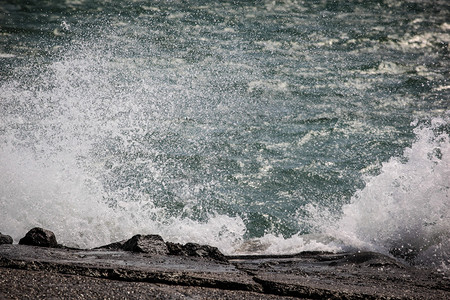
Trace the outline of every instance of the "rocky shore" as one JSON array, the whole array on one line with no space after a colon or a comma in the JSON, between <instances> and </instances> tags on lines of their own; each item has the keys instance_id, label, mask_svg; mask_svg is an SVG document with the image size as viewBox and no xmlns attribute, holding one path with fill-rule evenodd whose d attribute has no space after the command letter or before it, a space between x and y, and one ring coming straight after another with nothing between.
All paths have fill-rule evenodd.
<instances>
[{"instance_id":1,"label":"rocky shore","mask_svg":"<svg viewBox=\"0 0 450 300\"><path fill-rule=\"evenodd\" d=\"M166 242L159 235L136 235L127 240L91 249L73 249L58 244L52 231L34 227L18 244L12 244L12 239L0 233L0 299L218 299L291 299L295 298L310 299L450 299L450 278L432 269L412 267L388 256L371 252L340 253L304 252L292 255L268 255L225 256L215 247L190 243L184 245Z\"/></svg>"}]
</instances>

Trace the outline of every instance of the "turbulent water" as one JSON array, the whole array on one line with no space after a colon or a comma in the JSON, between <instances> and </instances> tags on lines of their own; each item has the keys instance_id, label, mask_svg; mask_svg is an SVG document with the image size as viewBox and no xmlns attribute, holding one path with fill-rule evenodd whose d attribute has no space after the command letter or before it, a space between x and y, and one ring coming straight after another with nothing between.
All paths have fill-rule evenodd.
<instances>
[{"instance_id":1,"label":"turbulent water","mask_svg":"<svg viewBox=\"0 0 450 300\"><path fill-rule=\"evenodd\" d=\"M224 253L291 253L307 250L344 251L350 249L364 249L397 255L419 264L432 264L444 269L450 266L450 106L450 5L445 1L107 1L0 1L0 231L13 236L16 242L32 227L39 226L53 230L61 244L89 248L141 234L155 233L170 241L205 243L219 247Z\"/></svg>"}]
</instances>

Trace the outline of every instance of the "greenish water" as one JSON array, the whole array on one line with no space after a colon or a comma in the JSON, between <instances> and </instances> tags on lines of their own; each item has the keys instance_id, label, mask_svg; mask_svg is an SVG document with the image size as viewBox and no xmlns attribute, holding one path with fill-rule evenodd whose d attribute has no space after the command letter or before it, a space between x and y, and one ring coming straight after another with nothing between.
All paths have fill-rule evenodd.
<instances>
[{"instance_id":1,"label":"greenish water","mask_svg":"<svg viewBox=\"0 0 450 300\"><path fill-rule=\"evenodd\" d=\"M353 247L385 252L403 247L419 253L418 260L448 265L449 237L449 76L450 8L446 1L345 1L91 1L0 1L0 230L20 239L31 226L49 227L66 243L90 248L138 233L158 233L168 240L183 242L192 241L215 245L227 253L255 252L280 253L314 250L338 251Z\"/></svg>"}]
</instances>

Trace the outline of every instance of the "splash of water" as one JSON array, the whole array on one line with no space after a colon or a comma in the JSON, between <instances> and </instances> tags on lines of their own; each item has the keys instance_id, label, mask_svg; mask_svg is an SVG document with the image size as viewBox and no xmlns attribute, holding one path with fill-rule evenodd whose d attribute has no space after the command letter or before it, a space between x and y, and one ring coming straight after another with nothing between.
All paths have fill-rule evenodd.
<instances>
[{"instance_id":1,"label":"splash of water","mask_svg":"<svg viewBox=\"0 0 450 300\"><path fill-rule=\"evenodd\" d=\"M55 232L59 242L65 245L85 248L89 248L128 238L137 233L159 233L169 240L182 243L195 242L220 246L223 251L229 253L242 238L245 232L245 226L240 218L220 215L211 215L207 222L197 222L187 218L171 217L164 220L152 217L159 214L164 215L163 210L147 204L144 200L131 202L122 201L114 209L102 200L106 193L98 181L88 180L88 174L76 164L71 165L69 159L61 163L37 160L34 152L16 149L5 149L0 150L0 206L0 227L2 231L11 235L16 242L31 228L37 226L48 228Z\"/></svg>"},{"instance_id":2,"label":"splash of water","mask_svg":"<svg viewBox=\"0 0 450 300\"><path fill-rule=\"evenodd\" d=\"M301 222L323 234L282 236L267 232L261 239L244 242L247 227L243 219L233 214L220 213L213 193L232 194L234 190L223 188L218 181L229 178L256 190L264 185L240 179L236 174L265 177L274 169L269 160L259 154L264 148L260 139L256 139L254 153L247 154L251 147L236 148L253 135L253 121L238 127L249 118L248 111L257 110L262 116L279 105L246 104L235 90L250 94L267 90L278 93L287 92L289 85L283 80L262 80L260 66L247 72L223 59L229 69L221 69L221 62L206 59L196 67L167 53L161 59L153 52L155 47L121 39L120 35L112 35L105 41L90 37L62 53L47 64L17 68L12 80L2 82L0 132L0 230L13 236L16 241L31 227L40 226L54 230L61 243L71 246L92 247L126 238L136 233L156 233L171 241L182 242L193 241L217 246L226 253L241 252L288 253L310 250L340 251L350 246L401 255L419 262L447 262L449 252L449 143L447 126L449 118L433 119L429 125L421 124L416 129L417 140L401 157L393 158L382 166L380 175L366 179L366 187L355 194L341 215L310 204L305 207L312 217ZM320 127L299 136L298 147L318 139L318 134L329 135L329 127L321 131ZM230 149L230 159L215 169L208 158L224 153L214 150L225 146ZM230 163L238 166L229 176L213 176L215 171L228 168ZM396 66L383 63L375 73L385 73ZM244 169L242 160L232 160L239 150L249 167ZM355 122L362 135L373 128ZM287 153L295 163L302 154ZM231 144L222 143L223 136L234 140ZM216 135L218 142L212 146L210 137ZM334 112L337 107L331 104L326 109ZM193 217L197 210L204 214L198 218ZM249 135L239 135L239 130L247 130ZM239 83L242 78L249 79L248 84ZM215 126L225 121L225 129ZM263 137L267 127L259 127ZM264 47L277 46L265 42ZM260 101L259 96L247 100ZM312 142L308 151L317 146ZM375 135L380 138L386 130ZM260 118L258 113L249 117ZM165 66L158 69L164 59Z\"/></svg>"},{"instance_id":3,"label":"splash of water","mask_svg":"<svg viewBox=\"0 0 450 300\"><path fill-rule=\"evenodd\" d=\"M402 157L394 157L382 165L381 173L366 180L366 186L352 197L351 202L343 207L343 215L334 228L323 229L328 233L340 240L346 245L355 247L359 249L368 249L396 255L416 263L424 264L428 263L450 265L450 204L449 200L450 180L450 141L448 131L448 125L449 117L432 119L428 125L424 123L417 126L414 131L417 138L410 148L406 149Z\"/></svg>"},{"instance_id":4,"label":"splash of water","mask_svg":"<svg viewBox=\"0 0 450 300\"><path fill-rule=\"evenodd\" d=\"M449 271L450 261L450 204L449 200L450 182L450 141L448 124L450 119L448 115L441 118L434 118L429 122L414 122L416 139L410 147L406 149L401 157L394 157L384 163L378 175L366 177L366 186L355 193L350 202L342 207L342 214L310 203L301 208L309 214L299 217L299 222L307 224L315 234L302 235L298 234L288 238L267 234L262 238L245 242L239 250L240 252L279 253L292 253L311 250L329 251L368 250L396 256L416 265L432 265L445 271Z\"/></svg>"},{"instance_id":5,"label":"splash of water","mask_svg":"<svg viewBox=\"0 0 450 300\"><path fill-rule=\"evenodd\" d=\"M170 174L164 173L171 167L177 171L170 161L159 163L154 160L161 153L149 146L147 136L156 134L172 123L176 126L177 119L174 92L177 88L177 84L166 86L157 81L157 71L146 68L135 69L111 54L103 48L96 48L95 43L81 44L61 52L61 57L46 65L17 68L17 76L8 81L2 82L0 133L0 225L2 232L12 235L16 243L31 227L40 226L54 231L60 243L70 246L88 248L128 238L137 233L155 233L163 235L165 239L177 242L196 242L220 246L227 252L244 236L245 226L241 218L210 213L201 221L195 221L179 213L170 212L166 207L155 205L155 198L148 190L164 189L166 185L177 186L179 193L187 194L184 210L188 210L190 198L195 196L197 186L189 187L189 182L171 182ZM160 135L172 134L166 131Z\"/></svg>"}]
</instances>

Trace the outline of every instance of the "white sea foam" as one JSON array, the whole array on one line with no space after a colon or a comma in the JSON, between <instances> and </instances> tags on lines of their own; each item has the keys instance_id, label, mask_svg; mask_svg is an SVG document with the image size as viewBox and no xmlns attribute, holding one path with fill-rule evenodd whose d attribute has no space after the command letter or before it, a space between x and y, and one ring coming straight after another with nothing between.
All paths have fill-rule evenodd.
<instances>
[{"instance_id":1,"label":"white sea foam","mask_svg":"<svg viewBox=\"0 0 450 300\"><path fill-rule=\"evenodd\" d=\"M51 64L37 76L15 81L3 82L1 100L5 111L0 123L0 228L3 233L11 235L16 243L31 227L40 226L54 231L59 243L69 246L89 248L129 238L135 234L160 234L166 240L183 243L195 242L219 246L223 252L231 252L243 238L245 226L241 218L215 214L211 214L203 221L195 221L190 218L168 214L166 210L154 204L155 199L138 188L126 187L108 187L109 175L112 169L122 168L131 162L114 159L99 153L99 148L115 146L104 144L109 140L115 140L118 147L110 156L117 155L124 149L132 152L135 148L151 153L155 151L136 142L132 136L143 136L153 130L152 126L169 126L162 121L153 122L152 117L158 118L160 113L171 123L172 102L176 100L172 93L164 90L155 91L153 82L127 86L126 82L114 79L121 61L112 61L105 51L101 55L94 49L74 47L73 51L67 51L65 56ZM164 185L167 177L163 166L155 166L148 160L137 158L133 162L146 171L142 184L152 180ZM203 186L186 184L176 186L188 211L190 202ZM152 108L148 115L142 115L144 104ZM128 76L137 75L130 66ZM128 174L119 174L119 181ZM157 92L160 97L154 97Z\"/></svg>"},{"instance_id":2,"label":"white sea foam","mask_svg":"<svg viewBox=\"0 0 450 300\"><path fill-rule=\"evenodd\" d=\"M260 238L243 241L239 246L234 249L233 254L267 254L271 255L276 254L291 254L306 251L318 251L337 252L342 250L341 246L328 236L320 234L312 234L306 235L296 234L288 238L271 234L267 234Z\"/></svg>"},{"instance_id":3,"label":"white sea foam","mask_svg":"<svg viewBox=\"0 0 450 300\"><path fill-rule=\"evenodd\" d=\"M442 128L448 124L448 118L434 118L429 126L423 124L414 129L418 139L408 148L404 152L403 157L396 157L383 164L380 175L367 179L365 188L357 192L348 204L343 207L343 217L337 221L337 226L322 230L342 241L344 245L384 252L393 252L412 259L418 262L431 262L437 264L443 263L449 266L450 244L450 204L449 200L450 180L450 143L448 134Z\"/></svg>"},{"instance_id":4,"label":"white sea foam","mask_svg":"<svg viewBox=\"0 0 450 300\"><path fill-rule=\"evenodd\" d=\"M16 55L7 53L0 53L0 58L12 58L16 57Z\"/></svg>"},{"instance_id":5,"label":"white sea foam","mask_svg":"<svg viewBox=\"0 0 450 300\"><path fill-rule=\"evenodd\" d=\"M161 220L149 216L164 212L151 205L151 200L142 195L139 202L119 202L115 209L103 202L105 192L99 182L81 169L68 158L63 161L39 161L33 152L16 148L12 149L3 148L0 153L2 160L0 160L0 225L2 232L11 235L16 243L32 227L38 226L53 230L59 242L65 245L86 248L98 246L128 238L135 234L160 234L167 240L183 243L196 242L217 246L227 253L232 252L237 243L241 242L246 229L241 218L218 215L211 216L206 222L197 222L186 218L174 217Z\"/></svg>"},{"instance_id":6,"label":"white sea foam","mask_svg":"<svg viewBox=\"0 0 450 300\"><path fill-rule=\"evenodd\" d=\"M366 71L360 71L361 74L389 74L393 75L402 74L406 72L408 68L405 67L392 62L387 62L383 61L375 68L370 69Z\"/></svg>"},{"instance_id":7,"label":"white sea foam","mask_svg":"<svg viewBox=\"0 0 450 300\"><path fill-rule=\"evenodd\" d=\"M287 239L267 233L263 238L251 240L241 245L237 252L280 253L292 253L311 250L330 251L365 250L381 252L389 255L394 254L407 259L414 263L432 265L445 270L450 267L450 204L449 198L450 184L450 138L444 127L448 125L449 117L432 119L431 124L420 124L414 131L417 137L412 146L406 149L402 157L395 157L383 164L379 175L367 178L365 187L354 195L349 203L343 206L342 215L318 205L306 204L301 210L308 212L308 216L299 217L299 222L307 225L318 234L302 235L297 234Z\"/></svg>"},{"instance_id":8,"label":"white sea foam","mask_svg":"<svg viewBox=\"0 0 450 300\"><path fill-rule=\"evenodd\" d=\"M257 81L253 81L249 83L248 84L248 90L249 92L253 92L255 90L270 90L278 92L284 92L288 90L288 85L286 82L278 80L259 80Z\"/></svg>"},{"instance_id":9,"label":"white sea foam","mask_svg":"<svg viewBox=\"0 0 450 300\"><path fill-rule=\"evenodd\" d=\"M450 34L444 33L437 33L427 32L420 34L414 35L406 34L401 37L394 35L390 36L390 42L388 43L390 47L404 51L408 51L415 50L419 49L425 51L431 51L433 44L442 43L444 46L450 42Z\"/></svg>"},{"instance_id":10,"label":"white sea foam","mask_svg":"<svg viewBox=\"0 0 450 300\"><path fill-rule=\"evenodd\" d=\"M367 134L376 140L405 133L395 125L374 121L397 110L418 115L442 113L438 109L423 103L415 105L419 98L410 94L376 99L371 107L384 109L372 115L363 113L365 91L385 83L383 76L345 76L361 73L358 68L345 69L345 64L358 55L388 47L407 52L437 51L435 44L448 45L449 35L445 33L389 34L387 42L381 44L369 38L351 39L350 33L336 33L338 38L331 38L320 30L309 31L295 39L253 38L233 22L213 26L189 25L171 40L165 28L157 26L139 26L139 22L125 22L122 18L111 22L120 34L102 28L100 37L83 27L84 39L78 46L59 46L59 54L36 67L24 64L11 72L11 80L4 79L0 86L0 107L4 110L0 119L0 231L13 236L16 243L31 227L40 226L55 231L59 242L69 246L92 247L128 238L137 233L160 234L166 240L183 243L196 242L216 246L226 253L290 253L308 250L342 251L350 247L385 252L396 251L414 255L415 262L449 263L449 135L437 129L448 123L448 119L433 119L430 125L419 125L416 130L417 140L403 154L383 164L379 175L367 178L365 187L353 196L350 203L341 208L339 203L329 211L318 204L306 204L298 215L298 227L306 233L310 227L314 234L285 236L269 231L280 224L263 224L266 234L259 238L243 239L248 235L245 214L248 207L263 207L271 201L258 199L258 192L268 184L276 183L277 162L287 157L286 171L300 171L321 161L299 166L294 157L308 156L314 141L331 141L330 136L340 134L350 141ZM264 125L279 122L279 117L265 120L272 114L289 117L291 112L299 114L298 122L311 113L327 119L337 118L337 126L325 128L320 125L296 124L296 132L305 133L297 138L277 135L275 139ZM442 78L430 68L398 60L394 56L363 72L370 75L396 75L414 72L431 80ZM271 102L272 106L265 107L258 102L277 100L276 94L288 94L294 91L322 91L331 94L343 87L350 90L343 99L315 100L301 107L307 95ZM333 61L330 46L343 40L358 46L345 61ZM295 189L295 183L272 194L281 196L278 203L314 197ZM298 9L298 1L267 2L270 11ZM380 167L376 157L354 172L374 174ZM300 16L294 20L281 19L280 23L294 27L307 24L308 18ZM225 33L229 37L241 35L236 42L216 42L214 35ZM167 18L180 25L189 15L168 12ZM242 15L259 17L261 12L249 6ZM75 23L62 21L59 30L75 30ZM144 13L161 10L156 7L142 7L143 14L151 21L153 16ZM0 58L13 59L19 54L2 53ZM207 42L205 52L196 46L196 41ZM301 172L293 172L281 181L301 176ZM449 85L436 85L434 91L446 91ZM238 183L227 186L215 183L220 180ZM219 203L224 193L232 203ZM295 213L287 212L282 218L295 218ZM305 152L288 152L293 148L305 148ZM373 61L362 56L358 64ZM347 118L347 109L352 111L356 117ZM246 196L249 205L239 207ZM323 166L332 167L334 163L326 160ZM205 214L196 218L195 208ZM255 212L267 218L268 211ZM246 190L240 194L229 187ZM228 153L216 149L231 147ZM269 56L259 56L261 48ZM209 207L200 205L212 199ZM348 101L348 108L343 107L341 101ZM446 30L450 26L445 22L441 27ZM263 129L260 138L256 129ZM190 164L190 159L202 161ZM275 65L269 58L277 58Z\"/></svg>"},{"instance_id":11,"label":"white sea foam","mask_svg":"<svg viewBox=\"0 0 450 300\"><path fill-rule=\"evenodd\" d=\"M103 242L116 239L113 230L108 229L108 225L111 221L109 212L97 202L95 187L86 185L86 180L76 167L66 161L64 167L49 161L37 161L33 152L15 147L14 149L2 149L0 154L1 158L0 163L0 225L2 232L10 234L16 242L32 227L39 226L53 230L56 234L60 242L81 246L92 246L96 241Z\"/></svg>"}]
</instances>

